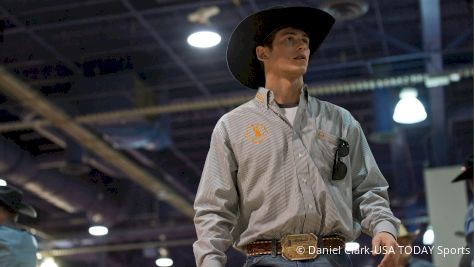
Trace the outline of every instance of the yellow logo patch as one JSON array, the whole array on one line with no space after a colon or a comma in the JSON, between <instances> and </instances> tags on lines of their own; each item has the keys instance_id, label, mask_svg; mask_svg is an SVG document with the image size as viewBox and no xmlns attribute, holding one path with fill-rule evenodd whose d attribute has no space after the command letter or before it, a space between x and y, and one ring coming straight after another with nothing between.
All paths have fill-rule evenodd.
<instances>
[{"instance_id":1,"label":"yellow logo patch","mask_svg":"<svg viewBox=\"0 0 475 267\"><path fill-rule=\"evenodd\" d=\"M262 94L258 93L256 95L256 97L255 97L258 102L263 103L264 102L264 98Z\"/></svg>"},{"instance_id":2,"label":"yellow logo patch","mask_svg":"<svg viewBox=\"0 0 475 267\"><path fill-rule=\"evenodd\" d=\"M252 124L245 128L245 139L254 144L259 144L266 140L267 139L269 135L269 131L268 130L264 125L260 123L255 123L257 124Z\"/></svg>"}]
</instances>

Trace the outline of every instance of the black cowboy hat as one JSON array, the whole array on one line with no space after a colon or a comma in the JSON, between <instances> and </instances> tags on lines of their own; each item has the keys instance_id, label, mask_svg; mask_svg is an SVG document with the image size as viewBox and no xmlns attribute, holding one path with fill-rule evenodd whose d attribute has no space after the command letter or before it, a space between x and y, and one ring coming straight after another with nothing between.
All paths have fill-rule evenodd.
<instances>
[{"instance_id":1,"label":"black cowboy hat","mask_svg":"<svg viewBox=\"0 0 475 267\"><path fill-rule=\"evenodd\" d=\"M255 51L256 46L260 44L276 29L284 27L292 27L305 31L309 37L310 41L310 56L314 53L326 37L335 21L331 15L322 10L310 7L279 7L261 11L251 15L241 21L232 34L230 38L227 50L227 63L230 70L235 79L245 86L256 89L260 86L264 86L265 80L264 73L256 56Z\"/></svg>"},{"instance_id":2,"label":"black cowboy hat","mask_svg":"<svg viewBox=\"0 0 475 267\"><path fill-rule=\"evenodd\" d=\"M473 155L466 159L464 164L462 173L461 173L456 177L452 180L452 183L464 180L474 179L473 160Z\"/></svg>"},{"instance_id":3,"label":"black cowboy hat","mask_svg":"<svg viewBox=\"0 0 475 267\"><path fill-rule=\"evenodd\" d=\"M20 214L35 218L37 217L37 213L35 209L30 205L22 202L23 194L20 190L11 186L0 186L0 204L11 210Z\"/></svg>"}]
</instances>

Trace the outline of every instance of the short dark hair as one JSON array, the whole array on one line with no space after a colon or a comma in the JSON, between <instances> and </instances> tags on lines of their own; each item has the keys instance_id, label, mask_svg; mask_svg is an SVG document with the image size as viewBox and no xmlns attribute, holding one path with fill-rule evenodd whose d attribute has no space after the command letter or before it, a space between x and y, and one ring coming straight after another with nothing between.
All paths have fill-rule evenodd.
<instances>
[{"instance_id":1,"label":"short dark hair","mask_svg":"<svg viewBox=\"0 0 475 267\"><path fill-rule=\"evenodd\" d=\"M266 36L265 36L263 40L258 42L256 46L264 46L270 48L271 50L273 46L272 45L276 35L279 30L289 27L292 27L288 25L281 25L273 30L273 31Z\"/></svg>"}]
</instances>

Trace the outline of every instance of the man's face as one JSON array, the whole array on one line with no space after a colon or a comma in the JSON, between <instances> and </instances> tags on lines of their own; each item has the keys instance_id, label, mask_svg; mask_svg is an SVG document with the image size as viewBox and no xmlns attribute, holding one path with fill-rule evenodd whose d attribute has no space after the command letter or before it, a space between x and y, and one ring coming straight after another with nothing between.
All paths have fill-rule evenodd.
<instances>
[{"instance_id":1,"label":"man's face","mask_svg":"<svg viewBox=\"0 0 475 267\"><path fill-rule=\"evenodd\" d=\"M304 31L288 27L280 30L276 33L272 45L272 49L267 47L262 47L263 50L261 55L259 55L259 49L257 49L258 56L264 56L262 61L264 61L266 73L270 73L279 76L301 76L306 73L310 53L309 46L309 39L307 35Z\"/></svg>"}]
</instances>

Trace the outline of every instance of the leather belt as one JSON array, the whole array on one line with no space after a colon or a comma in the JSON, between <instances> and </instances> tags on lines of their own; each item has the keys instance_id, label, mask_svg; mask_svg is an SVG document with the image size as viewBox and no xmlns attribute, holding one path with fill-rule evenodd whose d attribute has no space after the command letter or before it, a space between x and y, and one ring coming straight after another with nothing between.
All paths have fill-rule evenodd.
<instances>
[{"instance_id":1,"label":"leather belt","mask_svg":"<svg viewBox=\"0 0 475 267\"><path fill-rule=\"evenodd\" d=\"M288 235L279 240L263 240L252 242L246 246L247 255L250 256L274 254L274 253L283 257L288 260L307 260L316 258L319 254L340 252L340 250L345 248L345 239L338 235L322 237L318 237L311 233L307 234Z\"/></svg>"}]
</instances>

